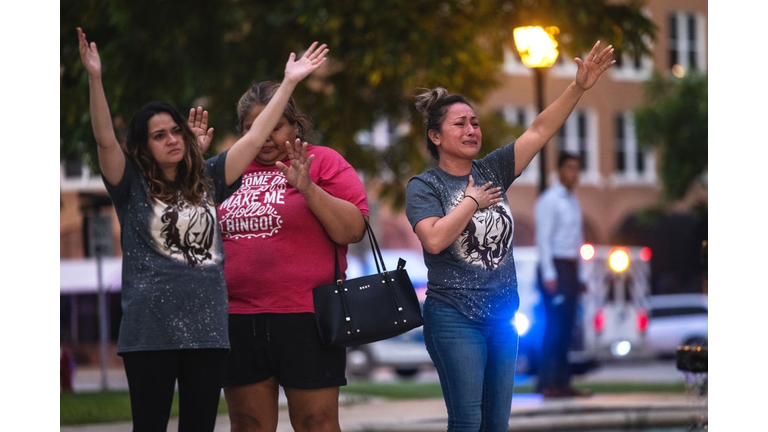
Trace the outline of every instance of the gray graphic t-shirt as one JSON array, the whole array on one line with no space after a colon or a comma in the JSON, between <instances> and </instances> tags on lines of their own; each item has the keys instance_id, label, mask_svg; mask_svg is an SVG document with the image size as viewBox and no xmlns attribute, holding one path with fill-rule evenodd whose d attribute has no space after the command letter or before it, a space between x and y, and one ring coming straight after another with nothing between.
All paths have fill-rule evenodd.
<instances>
[{"instance_id":1,"label":"gray graphic t-shirt","mask_svg":"<svg viewBox=\"0 0 768 432\"><path fill-rule=\"evenodd\" d=\"M452 305L471 320L482 321L512 318L519 307L515 266L512 252L514 223L506 195L502 193L502 202L477 211L462 233L454 243L438 254L423 253L428 272L428 296ZM409 181L406 191L406 214L410 223L414 228L420 220L430 217L443 217L460 203L470 176L454 176L437 167L414 177ZM472 162L471 174L476 186L492 181L492 187L501 187L505 192L514 180L514 142Z\"/></svg>"},{"instance_id":2,"label":"gray graphic t-shirt","mask_svg":"<svg viewBox=\"0 0 768 432\"><path fill-rule=\"evenodd\" d=\"M105 185L115 206L121 229L122 263L122 286L121 290L122 316L118 340L118 353L137 351L202 348L229 348L227 291L223 271L224 254L215 207L239 187L240 179L228 189L225 184L224 168L226 152L206 161L206 169L214 185L203 205L192 205L182 200L170 205L148 197L148 186L146 180L131 161L127 160L123 178L117 186Z\"/></svg>"}]
</instances>

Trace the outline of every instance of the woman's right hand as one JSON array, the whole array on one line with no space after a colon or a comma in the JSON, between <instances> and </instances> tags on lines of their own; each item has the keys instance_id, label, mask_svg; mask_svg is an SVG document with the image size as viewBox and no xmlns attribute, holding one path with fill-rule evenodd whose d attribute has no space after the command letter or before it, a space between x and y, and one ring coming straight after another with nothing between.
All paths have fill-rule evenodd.
<instances>
[{"instance_id":1,"label":"woman's right hand","mask_svg":"<svg viewBox=\"0 0 768 432\"><path fill-rule=\"evenodd\" d=\"M79 41L79 50L82 62L90 77L100 77L102 68L99 54L95 42L87 43L86 36L82 29L78 27L77 30Z\"/></svg>"},{"instance_id":2,"label":"woman's right hand","mask_svg":"<svg viewBox=\"0 0 768 432\"><path fill-rule=\"evenodd\" d=\"M200 105L196 109L191 107L188 119L188 125L197 138L197 144L202 154L206 153L212 141L214 129L208 127L208 111L203 109Z\"/></svg>"},{"instance_id":3,"label":"woman's right hand","mask_svg":"<svg viewBox=\"0 0 768 432\"><path fill-rule=\"evenodd\" d=\"M476 186L473 178L470 174L467 187L464 192L465 196L474 198L476 201L478 206L478 210L485 208L502 201L501 194L501 187L491 188L492 182L488 182L484 185Z\"/></svg>"}]
</instances>

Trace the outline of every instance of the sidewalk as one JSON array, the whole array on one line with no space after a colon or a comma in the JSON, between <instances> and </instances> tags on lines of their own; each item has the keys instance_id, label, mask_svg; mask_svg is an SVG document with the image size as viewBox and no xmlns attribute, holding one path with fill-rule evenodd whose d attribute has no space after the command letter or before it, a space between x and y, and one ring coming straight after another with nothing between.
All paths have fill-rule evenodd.
<instances>
[{"instance_id":1,"label":"sidewalk","mask_svg":"<svg viewBox=\"0 0 768 432\"><path fill-rule=\"evenodd\" d=\"M699 430L691 427L707 422L707 397L699 398L689 394L597 394L587 398L545 399L537 394L516 394L513 399L509 431L593 431L597 429L636 430L651 426L655 428L676 428L671 430ZM446 430L447 416L443 399L386 400L341 394L340 419L342 430L348 432L437 432ZM61 426L61 432L130 432L131 423L118 423L109 425ZM95 390L99 386L100 370L83 370L75 383L75 391L86 390L82 387L88 382ZM281 407L277 432L292 432L284 398L281 393ZM121 371L110 371L108 381L110 389L125 388L120 380ZM227 415L219 415L215 432L229 432L230 426ZM174 418L170 420L168 431L176 431L178 423ZM593 380L601 381L599 376Z\"/></svg>"}]
</instances>

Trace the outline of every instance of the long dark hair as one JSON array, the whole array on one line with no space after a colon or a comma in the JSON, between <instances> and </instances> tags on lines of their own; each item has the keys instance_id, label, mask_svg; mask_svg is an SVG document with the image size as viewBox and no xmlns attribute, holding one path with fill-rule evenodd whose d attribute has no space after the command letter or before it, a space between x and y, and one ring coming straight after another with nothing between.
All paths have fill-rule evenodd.
<instances>
[{"instance_id":1,"label":"long dark hair","mask_svg":"<svg viewBox=\"0 0 768 432\"><path fill-rule=\"evenodd\" d=\"M125 142L123 147L126 154L138 167L147 180L149 187L149 196L171 205L178 200L179 195L191 204L202 204L211 184L205 170L205 163L202 153L197 144L197 138L176 108L163 101L152 101L135 113L129 124ZM167 181L160 167L148 148L148 121L158 113L166 113L170 115L177 126L181 128L185 146L184 158L178 164L176 177L174 181Z\"/></svg>"},{"instance_id":2,"label":"long dark hair","mask_svg":"<svg viewBox=\"0 0 768 432\"><path fill-rule=\"evenodd\" d=\"M439 87L435 87L434 89L428 90L416 96L416 108L422 115L426 127L427 149L434 159L439 160L439 155L436 146L429 136L429 130L441 131L442 126L450 106L456 103L462 103L467 105L471 108L473 107L464 96L457 94L450 94L445 88Z\"/></svg>"}]
</instances>

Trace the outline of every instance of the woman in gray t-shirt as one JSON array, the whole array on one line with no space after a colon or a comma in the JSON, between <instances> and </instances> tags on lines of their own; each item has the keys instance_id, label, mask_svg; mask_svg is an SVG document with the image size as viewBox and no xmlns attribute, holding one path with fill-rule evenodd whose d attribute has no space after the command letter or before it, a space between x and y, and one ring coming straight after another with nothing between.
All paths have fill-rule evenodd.
<instances>
[{"instance_id":1,"label":"woman in gray t-shirt","mask_svg":"<svg viewBox=\"0 0 768 432\"><path fill-rule=\"evenodd\" d=\"M248 131L227 152L205 161L202 155L210 144L214 131L207 128L207 114L201 107L191 110L187 122L171 104L153 101L137 112L131 120L124 145L118 144L101 79L101 61L95 43L88 43L85 34L78 27L79 51L89 79L90 111L102 177L116 210L121 229L121 244L123 253L122 314L117 352L123 357L129 389L134 430L166 430L177 380L179 392L179 430L213 430L218 410L225 357L229 349L227 292L223 272L224 253L215 208L239 187L242 174L257 154L282 115L283 109L296 85L325 61L326 46L313 43L298 61L292 52L286 65L284 78L274 97Z\"/></svg>"},{"instance_id":2,"label":"woman in gray t-shirt","mask_svg":"<svg viewBox=\"0 0 768 432\"><path fill-rule=\"evenodd\" d=\"M599 42L594 45L585 62L577 58L578 69L575 79L560 97L537 117L526 132L514 142L492 152L482 159L476 159L482 143L482 135L478 120L470 103L462 95L453 95L439 87L418 96L416 106L425 119L428 150L438 162L438 166L412 178L406 188L406 215L423 247L428 274L427 298L424 307L424 335L426 347L437 369L448 413L448 431L508 431L513 390L518 336L511 321L519 305L515 267L512 251L513 221L505 191L566 120L585 91L592 87L602 73L614 63L610 46L598 52Z\"/></svg>"}]
</instances>

